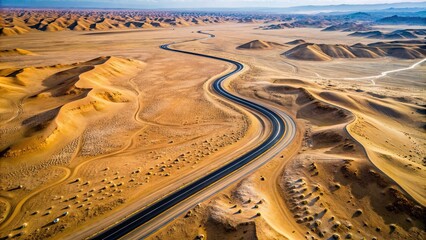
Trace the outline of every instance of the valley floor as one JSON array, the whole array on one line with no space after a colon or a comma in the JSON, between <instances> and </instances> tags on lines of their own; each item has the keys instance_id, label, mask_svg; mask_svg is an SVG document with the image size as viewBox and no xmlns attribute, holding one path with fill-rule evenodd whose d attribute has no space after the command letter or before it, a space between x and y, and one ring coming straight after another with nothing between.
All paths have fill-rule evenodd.
<instances>
[{"instance_id":1,"label":"valley floor","mask_svg":"<svg viewBox=\"0 0 426 240\"><path fill-rule=\"evenodd\" d=\"M133 31L116 31L103 34L74 31L50 32L32 32L0 39L1 50L11 50L0 55L0 213L0 237L13 236L30 239L87 237L170 192L222 165L257 145L269 130L253 113L214 94L210 88L212 79L232 69L231 65L215 60L166 51L159 48L162 44L176 42L174 48L237 60L245 64L247 70L227 82L227 88L236 94L289 114L296 121L297 131L293 142L263 166L200 203L150 236L151 239L192 239L203 236L212 239L289 239L316 238L425 239L426 167L425 107L426 103L426 64L420 59L403 59L386 56L378 58L335 58L324 61L308 61L291 59L282 54L295 46L286 43L298 39L319 44L369 44L378 40L347 36L345 32L327 32L310 28L264 30L257 28L259 24L222 23L215 25ZM199 30L214 34L216 38L206 38ZM238 47L253 40L262 40L254 44ZM56 225L52 221L57 218L61 219Z\"/></svg>"}]
</instances>

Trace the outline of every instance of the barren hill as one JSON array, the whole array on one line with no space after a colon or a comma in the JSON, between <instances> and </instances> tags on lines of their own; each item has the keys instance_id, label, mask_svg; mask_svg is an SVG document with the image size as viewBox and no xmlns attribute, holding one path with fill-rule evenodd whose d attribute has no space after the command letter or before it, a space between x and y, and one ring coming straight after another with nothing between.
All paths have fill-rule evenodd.
<instances>
[{"instance_id":1,"label":"barren hill","mask_svg":"<svg viewBox=\"0 0 426 240\"><path fill-rule=\"evenodd\" d=\"M413 42L394 41L386 43L382 42L378 43L373 43L368 45L360 44L356 44L351 46L340 44L323 44L307 43L301 44L285 52L284 55L289 58L301 60L322 61L326 61L335 58L375 58L388 56L403 59L409 59L424 58L426 55L426 51L423 46L425 41Z\"/></svg>"},{"instance_id":2,"label":"barren hill","mask_svg":"<svg viewBox=\"0 0 426 240\"><path fill-rule=\"evenodd\" d=\"M298 39L291 41L286 43L286 44L293 45L298 45L304 43L306 43L306 41L302 39Z\"/></svg>"},{"instance_id":3,"label":"barren hill","mask_svg":"<svg viewBox=\"0 0 426 240\"><path fill-rule=\"evenodd\" d=\"M359 23L353 22L343 22L345 23L341 23L333 25L332 25L322 30L323 31L342 31L346 32L357 31L368 31L372 29L372 27L368 24Z\"/></svg>"},{"instance_id":4,"label":"barren hill","mask_svg":"<svg viewBox=\"0 0 426 240\"><path fill-rule=\"evenodd\" d=\"M236 48L239 49L259 49L270 49L274 47L275 46L282 46L282 44L272 42L268 42L260 40L254 40L247 43L241 45Z\"/></svg>"},{"instance_id":5,"label":"barren hill","mask_svg":"<svg viewBox=\"0 0 426 240\"><path fill-rule=\"evenodd\" d=\"M353 33L349 34L349 36L362 37L364 37L374 39L411 39L418 38L423 35L426 35L426 30L424 29L403 29L401 30L396 30L392 32L386 33L384 33L380 31L357 31Z\"/></svg>"}]
</instances>

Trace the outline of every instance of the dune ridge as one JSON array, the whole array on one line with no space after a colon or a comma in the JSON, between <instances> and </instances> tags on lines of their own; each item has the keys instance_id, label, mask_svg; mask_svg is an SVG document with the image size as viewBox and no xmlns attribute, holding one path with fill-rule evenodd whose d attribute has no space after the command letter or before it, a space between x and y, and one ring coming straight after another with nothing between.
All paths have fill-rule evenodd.
<instances>
[{"instance_id":1,"label":"dune ridge","mask_svg":"<svg viewBox=\"0 0 426 240\"><path fill-rule=\"evenodd\" d=\"M23 55L36 55L32 52L24 49L18 48L14 48L16 49L12 49L0 50L0 57L12 56Z\"/></svg>"},{"instance_id":2,"label":"dune ridge","mask_svg":"<svg viewBox=\"0 0 426 240\"><path fill-rule=\"evenodd\" d=\"M246 49L255 49L259 50L264 49L272 49L273 47L280 46L284 46L281 44L273 42L269 42L261 40L254 40L249 42L248 42L237 47L237 49L241 49L239 50Z\"/></svg>"},{"instance_id":3,"label":"dune ridge","mask_svg":"<svg viewBox=\"0 0 426 240\"><path fill-rule=\"evenodd\" d=\"M341 31L345 32L360 31L368 31L372 29L371 24L360 23L356 22L345 22L343 23L335 24L323 29L322 31Z\"/></svg>"},{"instance_id":4,"label":"dune ridge","mask_svg":"<svg viewBox=\"0 0 426 240\"><path fill-rule=\"evenodd\" d=\"M271 24L258 27L263 30L274 30L292 28L315 27L313 28L323 28L332 24L332 22L328 20L322 19L314 19L309 18L305 19L302 19L292 20L275 24Z\"/></svg>"},{"instance_id":5,"label":"dune ridge","mask_svg":"<svg viewBox=\"0 0 426 240\"><path fill-rule=\"evenodd\" d=\"M143 67L143 63L138 61L108 56L70 65L39 67L30 67L18 70L1 78L9 81L10 85L3 89L3 97L10 97L16 95L14 88L31 87L32 91L25 90L18 95L25 96L20 106L23 110L1 128L7 128L19 121L22 126L18 135L23 135L22 140L15 140L16 135L2 134L2 145L1 145L3 161L10 161L29 154L34 154L39 151L43 151L45 156L49 151L69 142L84 129L87 118L99 118L103 113L117 110L117 103L126 103L135 94L119 85L112 86L112 82L128 79ZM33 113L26 112L25 104L40 104L45 106ZM33 75L40 76L39 80L32 78Z\"/></svg>"},{"instance_id":6,"label":"dune ridge","mask_svg":"<svg viewBox=\"0 0 426 240\"><path fill-rule=\"evenodd\" d=\"M381 31L370 31L358 30L353 33L352 33L347 36L362 37L373 39L414 39L419 38L425 35L426 35L426 29L404 29L400 30L396 30L389 33L384 33Z\"/></svg>"},{"instance_id":7,"label":"dune ridge","mask_svg":"<svg viewBox=\"0 0 426 240\"><path fill-rule=\"evenodd\" d=\"M286 43L286 44L293 45L297 45L301 44L306 43L306 41L302 39L298 39L291 41Z\"/></svg>"},{"instance_id":8,"label":"dune ridge","mask_svg":"<svg viewBox=\"0 0 426 240\"><path fill-rule=\"evenodd\" d=\"M138 11L84 11L86 12L63 10L35 10L31 11L9 10L4 12L3 24L0 30L0 36L10 36L24 34L33 31L52 32L68 30L75 31L89 31L93 30L102 31L110 30L131 29L159 28L182 27L194 25L202 25L220 23L226 21L237 21L239 18L235 18L198 14L193 16L189 16L185 14L177 13Z\"/></svg>"},{"instance_id":9,"label":"dune ridge","mask_svg":"<svg viewBox=\"0 0 426 240\"><path fill-rule=\"evenodd\" d=\"M384 42L372 43L367 45L361 44L357 44L350 46L342 44L326 44L304 43L297 46L283 53L286 57L299 60L322 61L328 61L334 58L368 58L393 57L403 59L413 59L424 58L426 55L426 51L422 46L426 41L413 42L395 41L393 42Z\"/></svg>"}]
</instances>

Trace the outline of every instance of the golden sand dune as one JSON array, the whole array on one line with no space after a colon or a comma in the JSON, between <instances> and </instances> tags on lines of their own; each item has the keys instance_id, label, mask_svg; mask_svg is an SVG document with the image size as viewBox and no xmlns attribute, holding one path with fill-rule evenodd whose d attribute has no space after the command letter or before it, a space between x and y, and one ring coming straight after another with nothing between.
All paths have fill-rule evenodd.
<instances>
[{"instance_id":1,"label":"golden sand dune","mask_svg":"<svg viewBox=\"0 0 426 240\"><path fill-rule=\"evenodd\" d=\"M10 56L29 55L36 55L32 52L24 49L16 48L14 49L0 50L0 57Z\"/></svg>"},{"instance_id":2,"label":"golden sand dune","mask_svg":"<svg viewBox=\"0 0 426 240\"><path fill-rule=\"evenodd\" d=\"M40 67L31 67L15 70L10 73L3 71L8 74L2 77L2 97L10 100L14 99L15 108L10 109L8 104L1 107L1 119L5 123L2 127L3 131L19 123L21 126L18 132L2 134L1 143L3 163L12 161L16 164L21 163L16 159L22 159L23 156L43 151L44 155L59 145L65 145L83 130L87 118L98 118L103 112L114 111L117 106L113 104L129 101L127 96L134 94L125 89L120 89L119 85L112 87L112 82L131 78L135 71L142 67L142 62L112 57L101 57L89 61L68 65ZM39 106L31 111L27 112L27 106ZM39 164L44 164L42 160Z\"/></svg>"},{"instance_id":3,"label":"golden sand dune","mask_svg":"<svg viewBox=\"0 0 426 240\"><path fill-rule=\"evenodd\" d=\"M422 182L426 177L424 173L420 170L423 163L422 156L425 150L420 147L424 144L424 139L421 137L424 125L422 120L421 107L407 104L402 104L388 98L378 97L371 99L367 97L342 96L342 94L321 93L320 96L324 99L351 110L357 117L355 121L348 126L348 129L353 136L364 145L369 156L374 165L390 177L415 199L424 206L426 197L423 190L425 186ZM407 144L411 144L411 148L406 148ZM387 132L386 136L380 133Z\"/></svg>"},{"instance_id":4,"label":"golden sand dune","mask_svg":"<svg viewBox=\"0 0 426 240\"><path fill-rule=\"evenodd\" d=\"M65 30L83 31L94 30L98 30L102 31L114 29L128 29L151 28L163 28L196 25L201 25L219 23L226 20L222 17L205 15L191 16L183 14L141 12L135 11L114 11L110 12L102 11L93 11L85 13L70 11L36 10L22 14L19 10L9 10L4 12L4 18L2 19L4 23L0 29L0 35L7 36L22 34L32 30L46 31L53 32ZM227 18L227 20L236 20L232 19Z\"/></svg>"},{"instance_id":5,"label":"golden sand dune","mask_svg":"<svg viewBox=\"0 0 426 240\"><path fill-rule=\"evenodd\" d=\"M6 15L3 19L3 23L0 27L0 36L8 36L22 34L26 33L30 31L30 27L26 24L24 20L16 16Z\"/></svg>"},{"instance_id":6,"label":"golden sand dune","mask_svg":"<svg viewBox=\"0 0 426 240\"><path fill-rule=\"evenodd\" d=\"M278 43L272 42L268 42L260 40L254 40L247 43L241 45L236 48L239 49L271 49L274 47L279 46L283 46L283 45Z\"/></svg>"},{"instance_id":7,"label":"golden sand dune","mask_svg":"<svg viewBox=\"0 0 426 240\"><path fill-rule=\"evenodd\" d=\"M301 108L298 113L297 117L308 119L313 123L320 126L327 125L333 125L341 123L346 122L351 118L347 111L333 107L323 103L314 101Z\"/></svg>"},{"instance_id":8,"label":"golden sand dune","mask_svg":"<svg viewBox=\"0 0 426 240\"><path fill-rule=\"evenodd\" d=\"M399 43L382 43L373 43L368 45L360 44L356 44L351 46L340 44L333 44L335 45L327 44L303 43L285 52L284 55L289 58L301 60L322 61L327 61L336 58L375 58L387 56L404 59L414 59L426 57L426 51L421 46L424 42L417 44L408 44L402 45Z\"/></svg>"},{"instance_id":9,"label":"golden sand dune","mask_svg":"<svg viewBox=\"0 0 426 240\"><path fill-rule=\"evenodd\" d=\"M0 177L1 181L0 192L0 230L2 236L6 236L3 228L12 221L16 221L15 215L22 215L21 208L25 208L27 203L44 191L64 181L70 176L71 172L68 166L75 157L75 149L81 149L83 144L80 135L85 132L88 125L101 119L108 115L115 115L125 104L130 105L129 100L135 98L135 93L125 87L133 77L143 69L145 64L140 61L108 56L71 64L62 64L40 67L11 68L0 71L0 150ZM40 201L35 205L43 204L50 201L45 199ZM70 207L62 207L57 209L62 212ZM31 216L36 215L39 210L35 210ZM50 211L42 216L50 215ZM38 223L35 219L31 224ZM53 196L48 194L50 200Z\"/></svg>"},{"instance_id":10,"label":"golden sand dune","mask_svg":"<svg viewBox=\"0 0 426 240\"><path fill-rule=\"evenodd\" d=\"M425 56L425 51L421 49L412 49L404 47L396 47L392 48L388 48L387 50L387 54L393 57L395 57L405 59L411 59L424 58Z\"/></svg>"},{"instance_id":11,"label":"golden sand dune","mask_svg":"<svg viewBox=\"0 0 426 240\"><path fill-rule=\"evenodd\" d=\"M29 30L26 29L18 26L13 26L11 27L4 27L0 28L0 35L3 36L9 36L23 34L28 32Z\"/></svg>"},{"instance_id":12,"label":"golden sand dune","mask_svg":"<svg viewBox=\"0 0 426 240\"><path fill-rule=\"evenodd\" d=\"M306 43L299 45L294 48L287 51L283 54L289 58L301 60L323 61L327 61L332 59L331 57L324 53L321 49L317 44Z\"/></svg>"}]
</instances>

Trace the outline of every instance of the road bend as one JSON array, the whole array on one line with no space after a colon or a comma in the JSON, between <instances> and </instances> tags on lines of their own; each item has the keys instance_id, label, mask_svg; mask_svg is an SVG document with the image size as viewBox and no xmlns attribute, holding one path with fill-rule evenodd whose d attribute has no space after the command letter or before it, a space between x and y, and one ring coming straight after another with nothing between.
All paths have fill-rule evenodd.
<instances>
[{"instance_id":1,"label":"road bend","mask_svg":"<svg viewBox=\"0 0 426 240\"><path fill-rule=\"evenodd\" d=\"M238 180L252 172L267 162L284 149L293 139L295 135L295 123L288 115L278 109L274 109L263 106L261 104L230 93L224 87L224 81L234 75L245 69L243 64L234 60L193 52L170 48L175 43L160 45L160 48L169 51L217 60L234 65L234 69L230 72L220 77L213 81L212 86L213 90L220 96L225 98L241 106L250 110L255 114L261 115L269 121L272 128L267 138L261 143L249 151L223 166L192 182L182 187L120 221L106 229L90 237L90 239L117 239L121 238L132 239L141 239L145 238L200 202L204 200ZM198 33L207 34L212 39L215 35L199 31Z\"/></svg>"}]
</instances>

